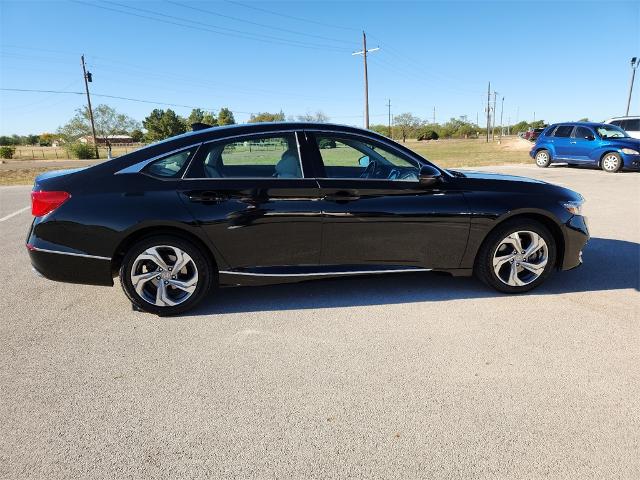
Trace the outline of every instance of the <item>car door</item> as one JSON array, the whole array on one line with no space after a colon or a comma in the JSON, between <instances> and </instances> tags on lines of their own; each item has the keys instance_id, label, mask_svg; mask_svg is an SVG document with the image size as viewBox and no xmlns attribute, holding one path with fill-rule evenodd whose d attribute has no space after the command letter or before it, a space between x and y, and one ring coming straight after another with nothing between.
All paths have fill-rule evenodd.
<instances>
[{"instance_id":1,"label":"car door","mask_svg":"<svg viewBox=\"0 0 640 480\"><path fill-rule=\"evenodd\" d=\"M595 136L594 132L590 128L583 126L576 126L572 134L570 141L571 146L568 157L577 162L582 162L591 161L589 155L592 150L596 147Z\"/></svg>"},{"instance_id":2,"label":"car door","mask_svg":"<svg viewBox=\"0 0 640 480\"><path fill-rule=\"evenodd\" d=\"M214 141L202 145L181 182L180 195L196 221L205 231L211 242L232 269L249 270L256 267L274 267L318 264L320 256L321 216L319 197L320 192L315 178L305 178L297 132L287 131L244 136Z\"/></svg>"},{"instance_id":3,"label":"car door","mask_svg":"<svg viewBox=\"0 0 640 480\"><path fill-rule=\"evenodd\" d=\"M319 182L323 217L321 263L327 265L384 265L413 266L428 268L457 268L465 248L469 230L469 215L459 213L468 211L462 192L448 188L446 182L430 188L418 183L420 164L417 159L388 144L360 135L316 131L307 133L311 137L310 144L316 147L315 154L320 166Z\"/></svg>"},{"instance_id":4,"label":"car door","mask_svg":"<svg viewBox=\"0 0 640 480\"><path fill-rule=\"evenodd\" d=\"M555 153L555 159L560 159L569 160L573 158L573 145L571 142L571 136L574 128L573 125L560 125L554 130L553 142Z\"/></svg>"}]
</instances>

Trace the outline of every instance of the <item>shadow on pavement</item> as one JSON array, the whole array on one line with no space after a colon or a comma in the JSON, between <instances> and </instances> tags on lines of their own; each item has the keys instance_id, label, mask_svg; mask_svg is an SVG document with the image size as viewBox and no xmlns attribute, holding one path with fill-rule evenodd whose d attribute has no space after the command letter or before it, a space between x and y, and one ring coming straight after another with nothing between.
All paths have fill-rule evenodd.
<instances>
[{"instance_id":1,"label":"shadow on pavement","mask_svg":"<svg viewBox=\"0 0 640 480\"><path fill-rule=\"evenodd\" d=\"M387 305L405 303L454 300L473 298L486 298L506 296L487 287L475 278L455 278L448 275L427 272L364 277L318 280L299 283L255 287L236 287L222 288L210 299L205 301L186 316L227 313L280 310L347 307L354 306ZM640 244L626 241L600 238L592 238L584 251L584 264L575 270L555 273L544 285L525 295L536 295L628 289L640 290Z\"/></svg>"}]
</instances>

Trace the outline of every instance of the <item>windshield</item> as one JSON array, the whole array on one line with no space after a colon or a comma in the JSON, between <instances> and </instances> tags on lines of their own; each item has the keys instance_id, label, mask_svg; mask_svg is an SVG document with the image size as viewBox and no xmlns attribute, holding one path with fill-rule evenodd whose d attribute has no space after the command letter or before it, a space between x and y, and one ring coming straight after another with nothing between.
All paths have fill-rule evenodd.
<instances>
[{"instance_id":1,"label":"windshield","mask_svg":"<svg viewBox=\"0 0 640 480\"><path fill-rule=\"evenodd\" d=\"M600 137L604 139L609 138L625 138L630 136L623 130L619 127L612 125L602 125L595 128Z\"/></svg>"}]
</instances>

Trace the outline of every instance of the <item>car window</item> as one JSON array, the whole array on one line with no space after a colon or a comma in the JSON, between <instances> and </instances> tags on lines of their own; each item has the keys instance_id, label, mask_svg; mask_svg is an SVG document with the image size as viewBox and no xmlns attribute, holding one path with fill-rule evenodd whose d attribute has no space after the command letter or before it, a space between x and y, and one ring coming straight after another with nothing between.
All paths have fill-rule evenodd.
<instances>
[{"instance_id":1,"label":"car window","mask_svg":"<svg viewBox=\"0 0 640 480\"><path fill-rule=\"evenodd\" d=\"M620 127L627 131L640 131L640 119L629 119L621 122Z\"/></svg>"},{"instance_id":2,"label":"car window","mask_svg":"<svg viewBox=\"0 0 640 480\"><path fill-rule=\"evenodd\" d=\"M575 129L573 136L578 139L584 139L587 137L593 137L593 132L589 129L585 127L579 126L578 125Z\"/></svg>"},{"instance_id":3,"label":"car window","mask_svg":"<svg viewBox=\"0 0 640 480\"><path fill-rule=\"evenodd\" d=\"M418 181L419 165L414 161L380 145L356 139L319 135L316 139L327 178L355 178Z\"/></svg>"},{"instance_id":4,"label":"car window","mask_svg":"<svg viewBox=\"0 0 640 480\"><path fill-rule=\"evenodd\" d=\"M168 178L178 177L189 158L195 150L195 148L185 150L171 154L165 157L159 159L149 164L143 171L151 175Z\"/></svg>"},{"instance_id":5,"label":"car window","mask_svg":"<svg viewBox=\"0 0 640 480\"><path fill-rule=\"evenodd\" d=\"M621 126L622 122L622 120L615 120L608 123L612 124L610 125Z\"/></svg>"},{"instance_id":6,"label":"car window","mask_svg":"<svg viewBox=\"0 0 640 480\"><path fill-rule=\"evenodd\" d=\"M621 128L613 125L609 125L603 124L596 127L597 132L601 138L605 139L610 138L625 138L629 135Z\"/></svg>"},{"instance_id":7,"label":"car window","mask_svg":"<svg viewBox=\"0 0 640 480\"><path fill-rule=\"evenodd\" d=\"M187 178L302 178L302 171L295 133L281 135L270 135L245 137L231 141L222 141L209 143L202 146L201 151L187 174Z\"/></svg>"},{"instance_id":8,"label":"car window","mask_svg":"<svg viewBox=\"0 0 640 480\"><path fill-rule=\"evenodd\" d=\"M556 137L570 137L574 127L570 125L561 125L556 128L554 135Z\"/></svg>"},{"instance_id":9,"label":"car window","mask_svg":"<svg viewBox=\"0 0 640 480\"><path fill-rule=\"evenodd\" d=\"M547 132L543 133L544 136L551 137L554 135L554 130L557 128L554 126L550 127L549 128Z\"/></svg>"}]
</instances>

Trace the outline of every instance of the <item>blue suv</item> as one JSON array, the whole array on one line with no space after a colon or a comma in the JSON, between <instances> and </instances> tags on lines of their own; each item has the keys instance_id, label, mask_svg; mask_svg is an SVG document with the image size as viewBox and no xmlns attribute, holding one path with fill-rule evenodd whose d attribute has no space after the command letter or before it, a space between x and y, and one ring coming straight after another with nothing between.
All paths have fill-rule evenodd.
<instances>
[{"instance_id":1,"label":"blue suv","mask_svg":"<svg viewBox=\"0 0 640 480\"><path fill-rule=\"evenodd\" d=\"M530 152L531 156L539 167L547 167L554 162L562 162L571 165L583 165L598 166L608 172L615 172L621 169L640 170L640 140L631 137L619 127L609 124L585 122L575 122L550 125L542 132Z\"/></svg>"}]
</instances>

